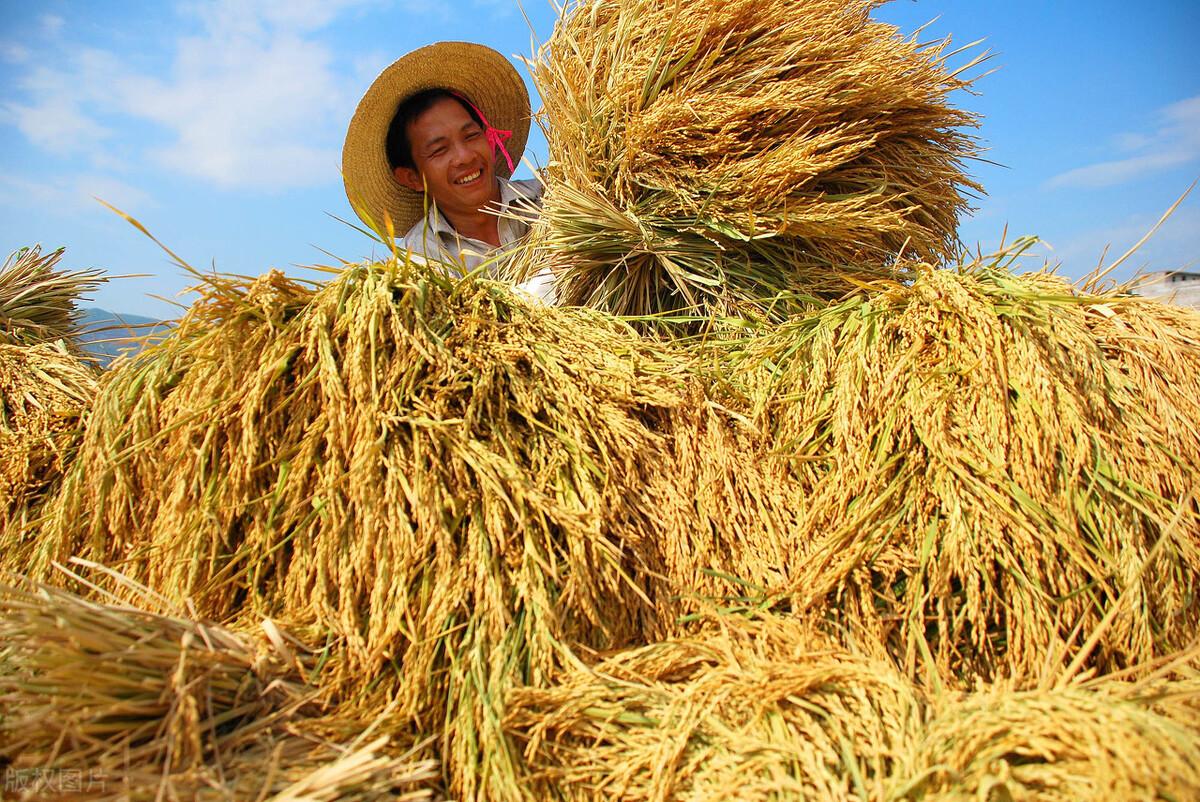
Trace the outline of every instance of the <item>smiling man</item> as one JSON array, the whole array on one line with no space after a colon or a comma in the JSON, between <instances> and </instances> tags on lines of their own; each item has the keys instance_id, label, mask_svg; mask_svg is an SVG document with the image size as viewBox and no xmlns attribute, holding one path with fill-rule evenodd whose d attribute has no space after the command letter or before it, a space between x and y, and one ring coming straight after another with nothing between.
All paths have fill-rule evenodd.
<instances>
[{"instance_id":1,"label":"smiling man","mask_svg":"<svg viewBox=\"0 0 1200 802\"><path fill-rule=\"evenodd\" d=\"M350 124L343 151L343 174L348 198L360 217L378 230L387 216L401 236L399 244L416 256L443 263L454 275L476 270L523 239L540 203L543 188L537 180L514 181L509 179L521 157L529 131L531 111L528 93L517 71L500 53L479 44L443 41L409 53L384 70L364 95ZM548 281L535 280L524 288L548 300Z\"/></svg>"}]
</instances>

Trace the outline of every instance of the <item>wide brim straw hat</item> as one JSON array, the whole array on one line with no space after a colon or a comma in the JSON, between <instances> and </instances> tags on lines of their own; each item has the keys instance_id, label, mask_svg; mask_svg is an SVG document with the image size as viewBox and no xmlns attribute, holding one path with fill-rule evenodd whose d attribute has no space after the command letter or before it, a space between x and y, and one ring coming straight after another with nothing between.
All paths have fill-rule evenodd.
<instances>
[{"instance_id":1,"label":"wide brim straw hat","mask_svg":"<svg viewBox=\"0 0 1200 802\"><path fill-rule=\"evenodd\" d=\"M415 93L438 87L459 93L480 109L492 127L513 132L506 144L514 164L519 163L527 141L532 114L528 90L516 69L506 57L489 47L469 42L440 42L414 50L394 62L377 77L361 99L349 125L342 153L343 178L347 196L356 213L370 228L385 230L385 215L390 218L397 236L401 236L426 213L424 194L402 186L395 179L386 154L386 134L400 104ZM512 174L502 157L496 164L496 174L506 178Z\"/></svg>"}]
</instances>

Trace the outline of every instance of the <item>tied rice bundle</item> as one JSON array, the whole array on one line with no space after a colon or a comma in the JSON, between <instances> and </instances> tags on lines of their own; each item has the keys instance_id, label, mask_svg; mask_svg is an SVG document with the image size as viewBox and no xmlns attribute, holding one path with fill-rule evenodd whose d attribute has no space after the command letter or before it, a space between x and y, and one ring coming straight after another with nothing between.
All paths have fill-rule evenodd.
<instances>
[{"instance_id":1,"label":"tied rice bundle","mask_svg":"<svg viewBox=\"0 0 1200 802\"><path fill-rule=\"evenodd\" d=\"M180 616L157 615L128 605L92 602L50 587L25 583L0 587L0 722L7 788L24 790L23 799L50 799L69 791L72 799L104 801L180 798L215 800L256 798L278 800L427 800L438 775L436 764L388 746L386 738L343 746L327 739L338 727L322 716L317 692L304 679L315 667L312 658L291 648L276 628L269 629L277 645L267 648L222 628ZM125 590L158 604L146 590L118 577Z\"/></svg>"},{"instance_id":2,"label":"tied rice bundle","mask_svg":"<svg viewBox=\"0 0 1200 802\"><path fill-rule=\"evenodd\" d=\"M604 649L654 640L672 628L681 603L651 568L661 558L640 544L683 537L674 533L714 527L684 501L700 491L668 482L676 451L698 458L697 448L671 446L679 426L702 429L704 405L682 362L621 323L588 310L543 308L521 301L504 285L474 278L458 282L406 263L348 267L337 280L313 293L275 273L250 284L231 278L212 278L203 298L164 340L114 370L97 399L81 452L47 516L34 569L44 576L51 562L75 555L112 566L176 601L188 598L202 616L232 627L267 615L328 652L322 684L350 705L368 711L394 702L389 727L444 736L440 748L452 793L462 797L520 798L518 762L498 728L507 687L541 683L557 667L560 643ZM734 472L732 465L678 471L698 479ZM737 460L729 447L711 459Z\"/></svg>"},{"instance_id":3,"label":"tied rice bundle","mask_svg":"<svg viewBox=\"0 0 1200 802\"><path fill-rule=\"evenodd\" d=\"M791 800L881 799L894 762L918 731L920 710L915 688L884 660L853 653L795 620L768 617L757 621L723 620L719 626L691 638L658 643L612 655L589 667L580 664L549 688L523 688L513 692L506 726L514 737L524 739L533 782L532 798L655 800L746 799Z\"/></svg>"},{"instance_id":4,"label":"tied rice bundle","mask_svg":"<svg viewBox=\"0 0 1200 802\"><path fill-rule=\"evenodd\" d=\"M39 245L13 252L0 268L0 343L15 344L32 344L62 339L73 345L73 338L81 332L81 314L77 305L80 296L104 282L99 270L66 271L58 270L57 265L64 252L61 248L43 256Z\"/></svg>"},{"instance_id":5,"label":"tied rice bundle","mask_svg":"<svg viewBox=\"0 0 1200 802\"><path fill-rule=\"evenodd\" d=\"M545 201L528 258L513 269L522 276L553 268L559 301L637 316L680 310L693 314L765 313L780 317L802 299L842 295L859 281L902 273L897 253L936 262L956 250L956 227L969 191L982 191L963 172L962 162L977 152L973 140L961 130L976 124L975 116L948 106L948 95L969 85L960 73L947 68L948 40L924 46L869 18L875 0L731 0L718 4L625 0L591 0L570 4L530 70L544 104L542 118L550 149Z\"/></svg>"},{"instance_id":6,"label":"tied rice bundle","mask_svg":"<svg viewBox=\"0 0 1200 802\"><path fill-rule=\"evenodd\" d=\"M1102 670L1140 663L1187 645L1200 624L1200 517L1196 501L1200 420L1195 399L1181 399L1195 376L1181 380L1182 391L1167 386L1196 363L1200 315L1165 311L1119 294L1086 296L1051 274L1013 275L999 258L946 271L917 266L913 283L884 285L731 346L730 391L742 381L740 403L767 433L806 502L799 524L786 535L794 553L784 580L769 591L797 609L825 610L872 631L890 644L910 674L928 656L940 677L951 684L973 676L1027 675L1092 634L1107 613L1118 607L1097 645L1093 665ZM1129 335L1152 325L1152 336Z\"/></svg>"}]
</instances>

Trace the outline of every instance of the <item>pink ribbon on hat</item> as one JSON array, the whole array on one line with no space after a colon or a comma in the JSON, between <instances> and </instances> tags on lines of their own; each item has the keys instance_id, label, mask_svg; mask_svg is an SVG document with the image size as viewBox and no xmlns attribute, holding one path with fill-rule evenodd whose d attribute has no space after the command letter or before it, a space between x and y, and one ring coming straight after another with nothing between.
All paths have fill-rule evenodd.
<instances>
[{"instance_id":1,"label":"pink ribbon on hat","mask_svg":"<svg viewBox=\"0 0 1200 802\"><path fill-rule=\"evenodd\" d=\"M514 135L511 130L497 129L490 124L482 111L460 92L452 91L451 94L465 102L476 114L482 122L485 128L485 135L488 142L491 145L493 160L498 149L502 152L506 160L511 175L515 169L515 165L504 143Z\"/></svg>"}]
</instances>

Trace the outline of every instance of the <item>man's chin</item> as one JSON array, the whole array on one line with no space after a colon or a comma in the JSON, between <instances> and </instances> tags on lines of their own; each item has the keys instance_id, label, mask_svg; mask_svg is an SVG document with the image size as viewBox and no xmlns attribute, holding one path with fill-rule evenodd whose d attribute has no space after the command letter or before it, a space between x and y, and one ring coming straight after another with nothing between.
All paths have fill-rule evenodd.
<instances>
[{"instance_id":1,"label":"man's chin","mask_svg":"<svg viewBox=\"0 0 1200 802\"><path fill-rule=\"evenodd\" d=\"M499 184L495 176L484 176L477 182L467 186L457 187L459 197L464 204L481 208L486 205L500 200Z\"/></svg>"}]
</instances>

